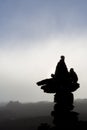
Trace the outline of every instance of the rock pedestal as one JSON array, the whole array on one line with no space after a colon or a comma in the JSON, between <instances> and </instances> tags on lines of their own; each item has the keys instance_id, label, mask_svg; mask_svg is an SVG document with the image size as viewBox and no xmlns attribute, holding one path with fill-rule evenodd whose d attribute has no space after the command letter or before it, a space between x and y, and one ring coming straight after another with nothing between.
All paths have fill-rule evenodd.
<instances>
[{"instance_id":1,"label":"rock pedestal","mask_svg":"<svg viewBox=\"0 0 87 130\"><path fill-rule=\"evenodd\" d=\"M64 61L64 56L62 56L60 61L58 63L56 69L55 74L51 74L51 78L47 79L37 82L37 85L42 87L40 88L44 90L44 92L49 93L54 93L54 103L55 101L54 110L51 112L51 116L52 115L54 119L53 120L54 127L50 128L51 129L57 130L57 129L61 128L65 128L69 129L76 128L78 123L78 113L77 113L73 111L74 105L73 106L74 98L73 92L77 90L79 88L79 84L77 83L78 79L78 78L76 74L72 68L71 69L69 73L66 65Z\"/></svg>"}]
</instances>

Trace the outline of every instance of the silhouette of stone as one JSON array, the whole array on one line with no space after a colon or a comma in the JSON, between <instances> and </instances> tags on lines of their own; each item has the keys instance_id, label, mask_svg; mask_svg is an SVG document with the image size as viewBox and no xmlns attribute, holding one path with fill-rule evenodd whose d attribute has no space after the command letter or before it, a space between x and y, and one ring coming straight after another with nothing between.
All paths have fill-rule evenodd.
<instances>
[{"instance_id":1,"label":"silhouette of stone","mask_svg":"<svg viewBox=\"0 0 87 130\"><path fill-rule=\"evenodd\" d=\"M78 79L78 77L73 68L71 68L69 73L71 82L73 83L77 83Z\"/></svg>"},{"instance_id":2,"label":"silhouette of stone","mask_svg":"<svg viewBox=\"0 0 87 130\"><path fill-rule=\"evenodd\" d=\"M56 67L55 74L51 74L51 78L42 80L42 81L37 82L37 85L42 87L40 88L44 90L44 92L48 93L52 93L56 94L54 96L54 103L55 101L54 109L51 113L51 114L54 118L53 122L55 126L53 128L54 130L58 128L76 128L76 127L78 123L78 113L77 113L73 111L74 105L73 106L74 98L74 97L72 92L76 91L79 87L80 86L78 82L77 84L78 78L78 77L76 73L72 67L70 70L70 71L69 73L66 65L65 62L65 57L63 56L61 56L59 61ZM51 129L50 127L49 129Z\"/></svg>"},{"instance_id":3,"label":"silhouette of stone","mask_svg":"<svg viewBox=\"0 0 87 130\"><path fill-rule=\"evenodd\" d=\"M56 83L57 81L59 85L65 85L67 80L69 76L68 70L64 60L65 60L65 57L63 56L61 56L61 58L56 67L55 74Z\"/></svg>"}]
</instances>

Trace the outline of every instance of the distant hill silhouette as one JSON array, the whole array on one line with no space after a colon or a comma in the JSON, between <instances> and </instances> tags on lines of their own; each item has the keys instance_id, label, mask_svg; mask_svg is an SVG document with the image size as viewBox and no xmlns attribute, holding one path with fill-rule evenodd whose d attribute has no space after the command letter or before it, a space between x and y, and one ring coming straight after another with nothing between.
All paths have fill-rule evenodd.
<instances>
[{"instance_id":1,"label":"distant hill silhouette","mask_svg":"<svg viewBox=\"0 0 87 130\"><path fill-rule=\"evenodd\" d=\"M22 129L20 130L37 130L38 125L43 122L48 122L46 123L52 124L52 117L50 115L51 109L52 111L53 103L49 102L44 102L32 103L28 103L12 102L12 101L8 103L5 103L4 107L1 103L0 112L0 130L5 130L9 129L16 130Z\"/></svg>"},{"instance_id":2,"label":"distant hill silhouette","mask_svg":"<svg viewBox=\"0 0 87 130\"><path fill-rule=\"evenodd\" d=\"M46 116L50 116L50 113L53 107L53 103L49 102L44 102L30 103L26 103L14 102L10 102L4 106L0 107L0 120L10 118L10 119L25 118L31 117Z\"/></svg>"},{"instance_id":3,"label":"distant hill silhouette","mask_svg":"<svg viewBox=\"0 0 87 130\"><path fill-rule=\"evenodd\" d=\"M18 130L20 128L22 130L28 130L26 129L36 130L39 124L43 122L44 123L46 123L51 124L53 119L50 114L53 109L54 103L52 102L45 102L29 103L12 102L10 102L6 104L3 107L3 104L0 108L0 129L6 130L11 128L13 130ZM84 121L87 121L87 99L78 99L77 101L76 99L74 103L75 107L75 111L79 112L80 114L79 113L79 118L84 125Z\"/></svg>"},{"instance_id":4,"label":"distant hill silhouette","mask_svg":"<svg viewBox=\"0 0 87 130\"><path fill-rule=\"evenodd\" d=\"M26 117L30 117L45 116L50 116L50 112L52 111L54 104L55 103L51 102L41 101L43 102L30 103L26 103L14 102L4 103L0 103L0 120L2 119L1 114L4 118L9 115L10 116L15 116L15 118L19 118L24 117L22 118ZM77 99L77 101L76 99L74 103L75 107L74 110L78 112L79 114L80 112L79 117L82 121L83 120L87 120L87 99ZM15 114L16 112L16 116Z\"/></svg>"},{"instance_id":5,"label":"distant hill silhouette","mask_svg":"<svg viewBox=\"0 0 87 130\"><path fill-rule=\"evenodd\" d=\"M75 104L74 102L75 106L74 110L78 112L79 114L79 118L80 120L84 120L87 121L87 99L77 99L76 101L75 99Z\"/></svg>"}]
</instances>

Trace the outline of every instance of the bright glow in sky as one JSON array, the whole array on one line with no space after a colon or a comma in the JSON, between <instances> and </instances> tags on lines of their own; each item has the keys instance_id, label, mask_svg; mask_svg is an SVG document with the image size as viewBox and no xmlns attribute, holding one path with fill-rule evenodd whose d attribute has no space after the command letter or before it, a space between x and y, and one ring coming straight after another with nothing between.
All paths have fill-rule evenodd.
<instances>
[{"instance_id":1,"label":"bright glow in sky","mask_svg":"<svg viewBox=\"0 0 87 130\"><path fill-rule=\"evenodd\" d=\"M47 94L42 91L36 84L36 82L45 78L49 78L51 73L54 73L56 65L60 58L60 55L65 55L66 59L65 60L69 71L72 66L78 75L80 87L75 93L75 98L87 98L87 79L86 81L87 73L87 5L87 1L85 0L28 0L0 0L0 101L18 100L22 102L33 102L46 100L53 101L53 94Z\"/></svg>"}]
</instances>

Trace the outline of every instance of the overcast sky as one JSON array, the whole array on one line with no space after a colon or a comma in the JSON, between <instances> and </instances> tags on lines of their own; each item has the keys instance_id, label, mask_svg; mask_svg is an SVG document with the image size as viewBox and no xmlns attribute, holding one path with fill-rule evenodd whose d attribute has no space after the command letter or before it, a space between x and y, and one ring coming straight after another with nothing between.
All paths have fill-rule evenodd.
<instances>
[{"instance_id":1,"label":"overcast sky","mask_svg":"<svg viewBox=\"0 0 87 130\"><path fill-rule=\"evenodd\" d=\"M47 94L42 91L36 84L37 81L47 78L49 78L51 73L54 73L56 65L60 58L60 55L65 55L66 59L65 60L69 71L72 66L78 75L80 87L75 93L75 98L87 98L87 0L0 0L0 102L3 101L17 100L23 102L33 102L46 100L53 101L53 94Z\"/></svg>"}]
</instances>

